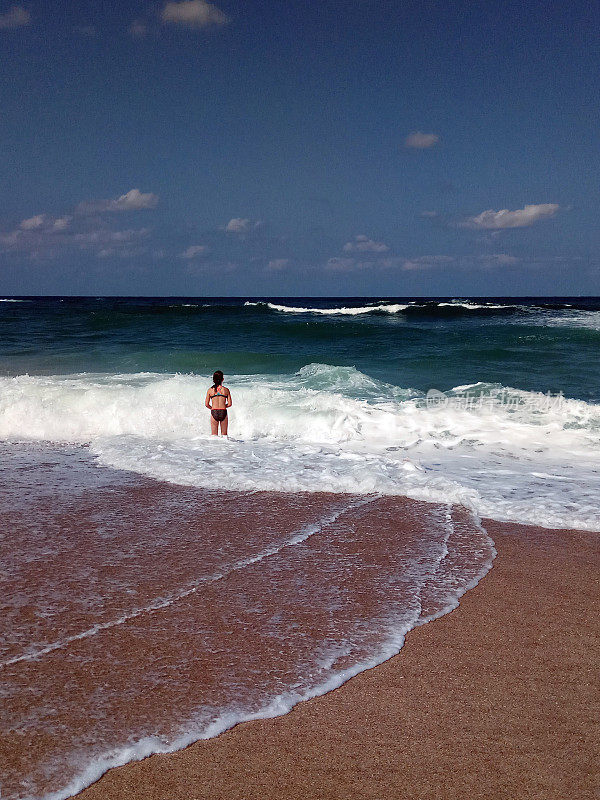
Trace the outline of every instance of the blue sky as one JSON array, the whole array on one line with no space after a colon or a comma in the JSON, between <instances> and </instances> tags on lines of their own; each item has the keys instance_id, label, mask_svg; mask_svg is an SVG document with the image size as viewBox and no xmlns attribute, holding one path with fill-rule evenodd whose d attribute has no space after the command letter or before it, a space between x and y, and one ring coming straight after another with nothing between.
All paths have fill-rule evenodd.
<instances>
[{"instance_id":1,"label":"blue sky","mask_svg":"<svg viewBox=\"0 0 600 800\"><path fill-rule=\"evenodd\" d=\"M600 16L590 2L394 2L383 0L160 2L1 2L0 35L3 68L0 86L0 290L4 294L377 295L600 294L599 71Z\"/></svg>"}]
</instances>

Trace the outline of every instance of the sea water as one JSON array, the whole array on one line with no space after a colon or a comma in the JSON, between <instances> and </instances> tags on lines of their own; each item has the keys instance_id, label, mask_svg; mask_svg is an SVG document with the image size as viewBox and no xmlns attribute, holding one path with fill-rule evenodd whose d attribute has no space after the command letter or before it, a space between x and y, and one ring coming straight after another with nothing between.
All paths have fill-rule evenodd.
<instances>
[{"instance_id":1,"label":"sea water","mask_svg":"<svg viewBox=\"0 0 600 800\"><path fill-rule=\"evenodd\" d=\"M14 442L38 441L87 444L99 463L180 484L210 489L366 492L463 503L484 517L554 526L598 529L600 417L600 301L565 299L318 300L132 299L14 299L0 306L0 438ZM210 437L204 399L213 369L223 369L234 397L226 455Z\"/></svg>"}]
</instances>

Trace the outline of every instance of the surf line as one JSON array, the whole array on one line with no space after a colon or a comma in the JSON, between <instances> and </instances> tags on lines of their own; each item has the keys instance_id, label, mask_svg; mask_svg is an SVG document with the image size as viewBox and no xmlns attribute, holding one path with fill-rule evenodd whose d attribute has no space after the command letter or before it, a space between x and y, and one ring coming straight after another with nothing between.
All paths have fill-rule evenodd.
<instances>
[{"instance_id":1,"label":"surf line","mask_svg":"<svg viewBox=\"0 0 600 800\"><path fill-rule=\"evenodd\" d=\"M0 669L25 661L31 661L60 649L64 649L73 643L93 636L106 630L116 627L145 614L163 610L175 603L197 592L200 587L224 579L234 572L241 570L278 553L286 548L302 543L312 536L317 534L345 514L381 498L381 494L373 494L352 502L345 507L323 518L316 523L305 526L284 543L268 548L253 556L238 560L228 568L195 582L190 586L166 597L159 598L144 607L135 609L122 615L116 619L103 623L99 623L79 633L71 635L34 651L10 658L0 664Z\"/></svg>"},{"instance_id":2,"label":"surf line","mask_svg":"<svg viewBox=\"0 0 600 800\"><path fill-rule=\"evenodd\" d=\"M456 596L447 604L433 613L424 616L422 612L422 593L428 581L433 580L435 575L439 573L450 551L449 545L453 537L460 537L460 533L452 515L454 504L448 503L446 509L445 517L446 523L446 535L443 542L441 554L431 572L427 573L419 588L419 603L421 607L421 611L414 627L422 626L439 618L446 615L459 606L459 602L465 594L476 586L488 573L493 567L494 560L498 556L494 541L482 523L480 516L472 509L463 505L462 508L466 511L475 527L487 538L490 550L489 560L485 562L469 581L459 588L455 586Z\"/></svg>"}]
</instances>

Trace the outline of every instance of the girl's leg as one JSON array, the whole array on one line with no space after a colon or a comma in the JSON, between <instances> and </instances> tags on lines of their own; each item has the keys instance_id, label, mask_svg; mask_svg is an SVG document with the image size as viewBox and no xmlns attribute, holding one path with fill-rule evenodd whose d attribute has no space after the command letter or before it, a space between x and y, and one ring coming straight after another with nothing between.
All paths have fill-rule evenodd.
<instances>
[{"instance_id":1,"label":"girl's leg","mask_svg":"<svg viewBox=\"0 0 600 800\"><path fill-rule=\"evenodd\" d=\"M211 428L211 435L216 436L218 435L219 423L211 414L210 418Z\"/></svg>"},{"instance_id":2,"label":"girl's leg","mask_svg":"<svg viewBox=\"0 0 600 800\"><path fill-rule=\"evenodd\" d=\"M226 416L224 420L220 423L221 427L221 433L223 436L227 436L228 424L228 417Z\"/></svg>"}]
</instances>

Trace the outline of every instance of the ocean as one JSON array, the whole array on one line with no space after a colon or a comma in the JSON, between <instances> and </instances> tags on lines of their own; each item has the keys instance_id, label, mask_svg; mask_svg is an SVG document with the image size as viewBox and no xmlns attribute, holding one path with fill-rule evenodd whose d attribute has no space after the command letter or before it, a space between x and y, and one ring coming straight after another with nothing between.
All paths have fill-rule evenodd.
<instances>
[{"instance_id":1,"label":"ocean","mask_svg":"<svg viewBox=\"0 0 600 800\"><path fill-rule=\"evenodd\" d=\"M299 701L323 693L398 652L409 630L452 609L491 566L495 552L485 518L555 528L600 530L600 298L20 298L0 298L0 507L5 524L0 535L2 618L0 630L2 797L60 799L73 795L113 766L216 735L239 721L284 713ZM222 369L233 397L228 439L211 438L204 398L214 369Z\"/></svg>"}]
</instances>

